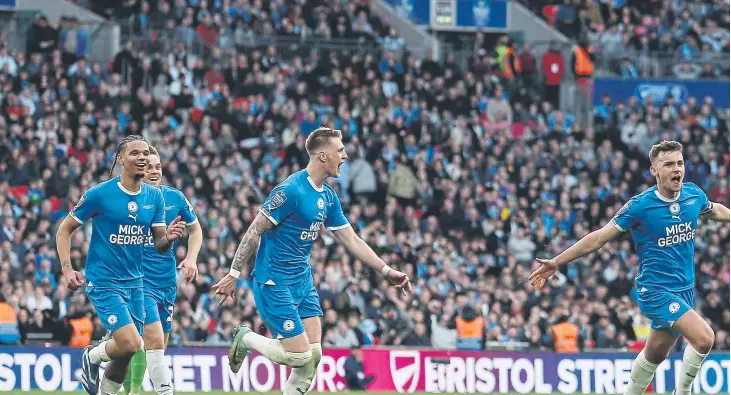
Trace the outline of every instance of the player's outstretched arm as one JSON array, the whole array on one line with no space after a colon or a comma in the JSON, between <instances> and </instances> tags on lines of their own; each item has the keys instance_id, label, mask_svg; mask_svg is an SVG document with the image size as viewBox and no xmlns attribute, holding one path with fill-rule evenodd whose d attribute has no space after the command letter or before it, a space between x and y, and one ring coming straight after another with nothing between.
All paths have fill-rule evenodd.
<instances>
[{"instance_id":1,"label":"player's outstretched arm","mask_svg":"<svg viewBox=\"0 0 731 395\"><path fill-rule=\"evenodd\" d=\"M707 218L716 222L723 222L727 223L731 222L731 212L728 207L724 206L723 204L717 203L713 203L712 206L711 211L703 216Z\"/></svg>"},{"instance_id":2,"label":"player's outstretched arm","mask_svg":"<svg viewBox=\"0 0 731 395\"><path fill-rule=\"evenodd\" d=\"M171 222L169 226L154 226L151 228L154 240L154 247L157 252L161 254L167 253L173 245L174 241L179 240L182 236L186 227L186 223L182 221L180 215Z\"/></svg>"},{"instance_id":3,"label":"player's outstretched arm","mask_svg":"<svg viewBox=\"0 0 731 395\"><path fill-rule=\"evenodd\" d=\"M62 267L63 275L67 281L67 285L70 290L76 290L82 286L84 281L83 277L78 271L74 270L70 257L71 240L71 236L75 230L81 226L81 223L69 216L67 216L61 223L57 231L56 238L57 251Z\"/></svg>"},{"instance_id":4,"label":"player's outstretched arm","mask_svg":"<svg viewBox=\"0 0 731 395\"><path fill-rule=\"evenodd\" d=\"M189 281L197 280L198 276L197 261L200 250L202 246L203 237L200 222L197 221L187 226L189 232L188 245L186 256L177 268L183 269L185 280L191 282Z\"/></svg>"},{"instance_id":5,"label":"player's outstretched arm","mask_svg":"<svg viewBox=\"0 0 731 395\"><path fill-rule=\"evenodd\" d=\"M246 265L250 263L255 256L262 235L273 228L276 225L260 211L242 238L234 257L231 267L230 272L216 284L212 288L218 295L222 295L222 299L219 301L219 305L223 304L229 297L233 298L233 293L240 274Z\"/></svg>"},{"instance_id":6,"label":"player's outstretched arm","mask_svg":"<svg viewBox=\"0 0 731 395\"><path fill-rule=\"evenodd\" d=\"M558 266L575 260L598 250L608 242L617 237L621 232L617 227L612 220L603 227L587 235L574 244L556 257L548 260L542 259L536 259L542 265L529 276L530 284L539 287L543 287L548 279L557 271Z\"/></svg>"},{"instance_id":7,"label":"player's outstretched arm","mask_svg":"<svg viewBox=\"0 0 731 395\"><path fill-rule=\"evenodd\" d=\"M381 272L393 285L406 291L411 291L411 285L410 280L406 274L390 268L372 249L368 244L357 235L351 226L331 231L335 237L350 253L373 269Z\"/></svg>"}]
</instances>

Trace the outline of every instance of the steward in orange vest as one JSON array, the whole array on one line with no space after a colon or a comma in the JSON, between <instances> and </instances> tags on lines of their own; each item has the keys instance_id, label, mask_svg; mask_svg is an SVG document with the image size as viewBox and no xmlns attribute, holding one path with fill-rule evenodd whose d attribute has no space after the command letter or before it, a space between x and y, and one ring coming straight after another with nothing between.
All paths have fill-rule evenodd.
<instances>
[{"instance_id":1,"label":"steward in orange vest","mask_svg":"<svg viewBox=\"0 0 731 395\"><path fill-rule=\"evenodd\" d=\"M72 330L72 335L68 346L79 348L83 348L91 344L93 331L93 324L91 320L88 316L85 315L78 318L68 320Z\"/></svg>"},{"instance_id":2,"label":"steward in orange vest","mask_svg":"<svg viewBox=\"0 0 731 395\"><path fill-rule=\"evenodd\" d=\"M558 322L551 327L554 337L554 346L556 352L573 353L577 353L580 349L579 344L580 340L579 327L566 321L566 317L562 317Z\"/></svg>"},{"instance_id":3,"label":"steward in orange vest","mask_svg":"<svg viewBox=\"0 0 731 395\"><path fill-rule=\"evenodd\" d=\"M472 306L466 305L463 309L462 313L455 318L457 337L457 349L462 350L482 350L484 345L485 333L485 329L486 327L484 318L478 315Z\"/></svg>"},{"instance_id":4,"label":"steward in orange vest","mask_svg":"<svg viewBox=\"0 0 731 395\"><path fill-rule=\"evenodd\" d=\"M596 60L593 49L589 44L588 39L582 38L579 42L579 46L574 46L572 52L572 69L577 80L592 78L594 73L594 63Z\"/></svg>"},{"instance_id":5,"label":"steward in orange vest","mask_svg":"<svg viewBox=\"0 0 731 395\"><path fill-rule=\"evenodd\" d=\"M514 41L510 40L508 44L508 48L503 58L503 67L504 77L509 80L513 80L517 77L521 75L522 70L521 66L520 61L515 50L515 45Z\"/></svg>"}]
</instances>

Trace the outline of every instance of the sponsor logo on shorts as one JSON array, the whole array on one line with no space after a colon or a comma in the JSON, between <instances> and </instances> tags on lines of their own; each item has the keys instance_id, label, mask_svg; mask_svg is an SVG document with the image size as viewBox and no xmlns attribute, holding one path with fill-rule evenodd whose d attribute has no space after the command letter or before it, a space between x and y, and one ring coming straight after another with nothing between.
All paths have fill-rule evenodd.
<instances>
[{"instance_id":1,"label":"sponsor logo on shorts","mask_svg":"<svg viewBox=\"0 0 731 395\"><path fill-rule=\"evenodd\" d=\"M283 330L287 332L288 332L292 331L295 327L295 325L293 321L291 320L285 320L283 324Z\"/></svg>"},{"instance_id":2,"label":"sponsor logo on shorts","mask_svg":"<svg viewBox=\"0 0 731 395\"><path fill-rule=\"evenodd\" d=\"M679 303L675 302L672 302L669 306L669 310L671 314L674 314L678 312L680 308L680 307Z\"/></svg>"},{"instance_id":3,"label":"sponsor logo on shorts","mask_svg":"<svg viewBox=\"0 0 731 395\"><path fill-rule=\"evenodd\" d=\"M107 320L108 324L111 325L115 325L118 321L118 319L116 315L110 315Z\"/></svg>"}]
</instances>

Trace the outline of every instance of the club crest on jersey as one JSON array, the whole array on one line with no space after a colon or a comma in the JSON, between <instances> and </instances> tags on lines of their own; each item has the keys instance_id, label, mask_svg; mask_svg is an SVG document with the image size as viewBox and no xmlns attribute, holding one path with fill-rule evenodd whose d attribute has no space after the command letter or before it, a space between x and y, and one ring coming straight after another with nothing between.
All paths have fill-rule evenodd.
<instances>
[{"instance_id":1,"label":"club crest on jersey","mask_svg":"<svg viewBox=\"0 0 731 395\"><path fill-rule=\"evenodd\" d=\"M323 209L325 205L325 203L323 199L318 197L317 204L318 209Z\"/></svg>"},{"instance_id":2,"label":"club crest on jersey","mask_svg":"<svg viewBox=\"0 0 731 395\"><path fill-rule=\"evenodd\" d=\"M680 308L679 303L675 302L672 302L669 306L669 310L671 314L674 314L678 312Z\"/></svg>"},{"instance_id":3,"label":"club crest on jersey","mask_svg":"<svg viewBox=\"0 0 731 395\"><path fill-rule=\"evenodd\" d=\"M680 205L677 203L672 203L669 208L671 214L673 215L677 215L680 211Z\"/></svg>"},{"instance_id":4,"label":"club crest on jersey","mask_svg":"<svg viewBox=\"0 0 731 395\"><path fill-rule=\"evenodd\" d=\"M128 217L132 219L132 220L136 222L138 214L137 215L138 207L136 203L137 202L131 201L128 204L128 210L129 212Z\"/></svg>"},{"instance_id":5,"label":"club crest on jersey","mask_svg":"<svg viewBox=\"0 0 731 395\"><path fill-rule=\"evenodd\" d=\"M270 211L275 209L281 206L286 200L286 195L282 192L276 192L272 197L268 205L268 210Z\"/></svg>"},{"instance_id":6,"label":"club crest on jersey","mask_svg":"<svg viewBox=\"0 0 731 395\"><path fill-rule=\"evenodd\" d=\"M293 330L295 326L294 322L291 320L285 320L283 323L283 330L287 332L289 332Z\"/></svg>"}]
</instances>

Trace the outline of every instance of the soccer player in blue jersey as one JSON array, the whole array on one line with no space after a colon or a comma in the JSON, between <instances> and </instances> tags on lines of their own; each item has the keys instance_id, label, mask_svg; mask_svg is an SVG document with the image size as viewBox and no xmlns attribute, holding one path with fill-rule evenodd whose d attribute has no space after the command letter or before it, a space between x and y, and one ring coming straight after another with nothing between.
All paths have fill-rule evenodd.
<instances>
[{"instance_id":1,"label":"soccer player in blue jersey","mask_svg":"<svg viewBox=\"0 0 731 395\"><path fill-rule=\"evenodd\" d=\"M684 351L681 371L674 395L689 395L692 383L703 361L712 348L715 336L712 329L694 309L694 242L698 218L704 217L717 222L731 222L731 212L722 204L710 202L705 193L693 183L683 183L685 168L681 144L674 141L663 141L653 146L649 154L652 175L656 178L657 185L635 196L622 207L608 224L586 236L555 258L547 260L537 259L541 266L529 276L531 284L542 288L559 266L596 251L622 233L629 231L633 237L640 266L636 282L638 293L638 304L643 314L651 320L651 332L644 348L634 361L625 395L641 395L646 390L659 364L665 360L681 334L689 341Z\"/></svg>"},{"instance_id":2,"label":"soccer player in blue jersey","mask_svg":"<svg viewBox=\"0 0 731 395\"><path fill-rule=\"evenodd\" d=\"M144 245L151 231L156 250L161 254L169 251L175 241L182 236L185 225L178 217L166 228L163 196L160 190L142 182L149 159L149 145L141 136L133 135L124 138L118 147L112 171L118 160L122 166L121 174L86 191L68 217L63 220L57 232L57 248L64 276L70 289L75 291L84 284L84 277L72 267L70 260L70 241L72 233L86 221L91 220L92 232L86 264L86 293L106 329L112 333L112 339L101 343L95 347L90 346L85 349L82 358L82 385L90 395L96 395L99 390L106 395L117 394L125 377L131 356L141 348L144 310L142 261ZM105 377L99 386L99 367L102 362L110 362L106 370Z\"/></svg>"},{"instance_id":3,"label":"soccer player in blue jersey","mask_svg":"<svg viewBox=\"0 0 731 395\"><path fill-rule=\"evenodd\" d=\"M130 395L140 393L145 370L149 371L150 378L157 393L164 395L173 393L170 369L164 359L164 353L172 326L172 316L177 293L176 263L175 252L177 240L166 254L160 254L155 250L153 237L149 235L144 249L142 269L144 276L144 307L145 311L143 341L145 350L138 350L131 360L130 371L124 383L124 387ZM154 147L150 145L150 154L146 172L143 182L158 188L162 192L165 204L165 222L170 225L178 216L186 223L189 233L187 255L178 267L182 269L185 280L192 281L197 278L197 259L202 243L202 230L192 206L183 193L172 187L161 185L162 177L162 166L159 153Z\"/></svg>"},{"instance_id":4,"label":"soccer player in blue jersey","mask_svg":"<svg viewBox=\"0 0 731 395\"><path fill-rule=\"evenodd\" d=\"M218 295L222 295L221 303L232 297L241 271L257 256L253 273L253 291L256 305L265 324L275 338L271 339L257 334L247 327L239 326L234 331L234 340L229 353L229 365L233 372L238 372L249 350L253 349L277 363L293 367L292 373L285 384L284 395L301 395L308 391L322 355L321 342L321 310L318 292L314 286L310 264L311 249L323 225L358 259L384 275L390 283L409 292L412 286L407 275L387 266L365 242L355 233L344 214L337 193L324 181L340 175L340 167L347 158L340 131L322 127L309 134L305 147L310 157L308 167L292 175L273 189L242 239L236 253L229 273L213 287Z\"/></svg>"}]
</instances>

